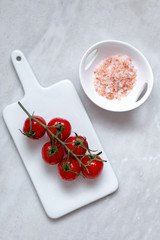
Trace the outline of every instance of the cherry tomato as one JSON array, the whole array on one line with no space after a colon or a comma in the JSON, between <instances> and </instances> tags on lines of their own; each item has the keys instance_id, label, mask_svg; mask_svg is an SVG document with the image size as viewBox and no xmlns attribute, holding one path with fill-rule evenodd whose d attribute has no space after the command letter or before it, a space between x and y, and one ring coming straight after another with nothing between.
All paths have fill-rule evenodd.
<instances>
[{"instance_id":1,"label":"cherry tomato","mask_svg":"<svg viewBox=\"0 0 160 240\"><path fill-rule=\"evenodd\" d=\"M87 150L81 146L84 145L82 146L87 147L87 142L84 137L80 136L76 135L78 136L72 136L68 138L65 142L67 147L71 150L74 149L73 152L74 154L79 155L83 155L85 154ZM83 157L84 156L77 156L79 159ZM68 152L65 148L66 153L68 153Z\"/></svg>"},{"instance_id":2,"label":"cherry tomato","mask_svg":"<svg viewBox=\"0 0 160 240\"><path fill-rule=\"evenodd\" d=\"M58 165L58 171L62 179L67 181L71 181L77 178L78 177L81 170L80 166L77 160L73 159L71 159L69 158L67 162L67 158L65 158L65 159L61 161ZM76 172L74 172L70 171L70 169L74 171Z\"/></svg>"},{"instance_id":3,"label":"cherry tomato","mask_svg":"<svg viewBox=\"0 0 160 240\"><path fill-rule=\"evenodd\" d=\"M64 156L64 151L62 145L61 145L58 143L57 143L52 146L51 142L47 142L47 144L46 142L42 148L42 157L45 162L51 165L55 165L56 164L62 160Z\"/></svg>"},{"instance_id":4,"label":"cherry tomato","mask_svg":"<svg viewBox=\"0 0 160 240\"><path fill-rule=\"evenodd\" d=\"M84 164L87 165L89 162L89 164L88 168L87 166L88 172L82 164L81 167L82 173L86 178L93 179L94 179L98 177L102 171L103 167L103 162L101 161L96 160L96 159L91 161L90 163L91 158L90 158L87 156L86 156L80 161ZM98 155L96 158L102 160Z\"/></svg>"},{"instance_id":5,"label":"cherry tomato","mask_svg":"<svg viewBox=\"0 0 160 240\"><path fill-rule=\"evenodd\" d=\"M44 136L46 130L44 130L46 129L34 120L31 121L31 125L30 123L30 119L28 117L25 121L23 128L23 132L24 134L32 139L38 139ZM33 116L34 118L38 120L45 125L46 125L46 121L40 116Z\"/></svg>"},{"instance_id":6,"label":"cherry tomato","mask_svg":"<svg viewBox=\"0 0 160 240\"><path fill-rule=\"evenodd\" d=\"M48 124L48 126L54 126L53 128L49 128L49 129L53 134L58 136L59 139L63 141L67 139L70 136L71 132L71 124L67 120L60 118L55 118L51 120ZM51 134L47 132L48 136L52 139L52 138Z\"/></svg>"}]
</instances>

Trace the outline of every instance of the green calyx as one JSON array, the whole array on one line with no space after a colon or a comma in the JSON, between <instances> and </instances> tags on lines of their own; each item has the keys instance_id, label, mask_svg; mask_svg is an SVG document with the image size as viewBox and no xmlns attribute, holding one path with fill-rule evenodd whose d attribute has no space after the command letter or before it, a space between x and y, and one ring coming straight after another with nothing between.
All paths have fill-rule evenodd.
<instances>
[{"instance_id":1,"label":"green calyx","mask_svg":"<svg viewBox=\"0 0 160 240\"><path fill-rule=\"evenodd\" d=\"M86 139L81 139L77 138L74 142L76 147L78 146L82 146L84 141L86 141Z\"/></svg>"},{"instance_id":2,"label":"green calyx","mask_svg":"<svg viewBox=\"0 0 160 240\"><path fill-rule=\"evenodd\" d=\"M58 153L58 149L61 148L56 146L57 145L51 145L51 148L47 150L47 156L50 157L53 155L56 155Z\"/></svg>"},{"instance_id":3,"label":"green calyx","mask_svg":"<svg viewBox=\"0 0 160 240\"><path fill-rule=\"evenodd\" d=\"M31 130L32 131L29 131L23 134L30 138L34 138L35 134L35 132Z\"/></svg>"},{"instance_id":4,"label":"green calyx","mask_svg":"<svg viewBox=\"0 0 160 240\"><path fill-rule=\"evenodd\" d=\"M57 137L62 134L62 132L64 128L64 126L60 123L62 122L58 122L55 126L48 126L48 128L56 128L56 135ZM52 135L52 137L53 137L53 136Z\"/></svg>"},{"instance_id":5,"label":"green calyx","mask_svg":"<svg viewBox=\"0 0 160 240\"><path fill-rule=\"evenodd\" d=\"M21 132L21 133L30 138L32 138L37 139L34 137L36 133L34 133L36 132L32 130L32 117L29 117L30 123L28 132L25 132L20 130ZM32 115L33 117L33 114Z\"/></svg>"},{"instance_id":6,"label":"green calyx","mask_svg":"<svg viewBox=\"0 0 160 240\"><path fill-rule=\"evenodd\" d=\"M32 130L32 119L30 116L29 121L30 119L30 124L28 132L25 133L26 136L32 138L34 138L35 134L35 131ZM33 114L32 115L33 117Z\"/></svg>"},{"instance_id":7,"label":"green calyx","mask_svg":"<svg viewBox=\"0 0 160 240\"><path fill-rule=\"evenodd\" d=\"M60 123L62 122L58 122L58 124L56 124L55 128L56 126L56 133L59 132L57 133L62 133L62 131L64 128L64 126Z\"/></svg>"},{"instance_id":8,"label":"green calyx","mask_svg":"<svg viewBox=\"0 0 160 240\"><path fill-rule=\"evenodd\" d=\"M83 177L84 178L83 174L80 173L71 169L72 158L69 163L67 158L67 160L65 163L63 159L62 161L63 163L63 167L60 166L60 169L66 172L69 172L67 171L72 172Z\"/></svg>"},{"instance_id":9,"label":"green calyx","mask_svg":"<svg viewBox=\"0 0 160 240\"><path fill-rule=\"evenodd\" d=\"M71 167L71 161L69 162L68 163L68 159L65 163L64 160L62 160L63 164L63 168L62 169L66 172L71 170L70 165Z\"/></svg>"}]
</instances>

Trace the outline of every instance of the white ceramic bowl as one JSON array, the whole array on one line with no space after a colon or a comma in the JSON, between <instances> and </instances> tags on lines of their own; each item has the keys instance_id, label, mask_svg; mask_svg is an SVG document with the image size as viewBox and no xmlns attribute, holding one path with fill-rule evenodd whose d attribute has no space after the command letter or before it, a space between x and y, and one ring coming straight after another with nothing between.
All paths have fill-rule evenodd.
<instances>
[{"instance_id":1,"label":"white ceramic bowl","mask_svg":"<svg viewBox=\"0 0 160 240\"><path fill-rule=\"evenodd\" d=\"M80 79L83 88L88 97L97 105L102 108L108 110L118 112L128 111L136 108L143 104L149 96L151 92L153 85L153 74L150 65L145 57L141 52L131 45L127 43L119 41L114 40L105 41L99 42L90 47L86 52L82 58L79 69ZM93 83L93 73L96 65L106 58L117 54L126 55L132 58L132 60L137 70L137 80L135 85L132 91L125 97L120 100L109 100L99 95L95 90Z\"/></svg>"}]
</instances>

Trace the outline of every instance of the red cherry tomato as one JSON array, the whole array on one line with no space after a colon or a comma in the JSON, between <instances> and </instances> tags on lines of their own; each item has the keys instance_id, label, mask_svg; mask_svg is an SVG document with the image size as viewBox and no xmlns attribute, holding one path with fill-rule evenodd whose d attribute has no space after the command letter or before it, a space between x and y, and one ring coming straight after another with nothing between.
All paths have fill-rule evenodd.
<instances>
[{"instance_id":1,"label":"red cherry tomato","mask_svg":"<svg viewBox=\"0 0 160 240\"><path fill-rule=\"evenodd\" d=\"M51 120L48 124L48 126L54 126L53 128L49 128L49 129L55 136L57 133L58 138L63 141L67 139L70 136L71 132L71 124L67 120L60 118L55 118ZM48 136L52 139L52 138L51 134L47 132Z\"/></svg>"},{"instance_id":2,"label":"red cherry tomato","mask_svg":"<svg viewBox=\"0 0 160 240\"><path fill-rule=\"evenodd\" d=\"M58 171L62 179L67 181L71 181L77 178L78 177L81 170L80 166L77 160L73 159L71 159L69 158L68 162L66 157L65 159L61 161L58 165ZM76 172L74 172L70 171L70 169L74 171Z\"/></svg>"},{"instance_id":3,"label":"red cherry tomato","mask_svg":"<svg viewBox=\"0 0 160 240\"><path fill-rule=\"evenodd\" d=\"M30 120L28 117L25 121L23 128L23 132L24 134L32 139L38 139L44 136L46 130L44 130L46 129L34 120L31 121L31 127L30 124ZM40 116L33 116L34 118L38 120L45 125L46 125L46 121Z\"/></svg>"},{"instance_id":4,"label":"red cherry tomato","mask_svg":"<svg viewBox=\"0 0 160 240\"><path fill-rule=\"evenodd\" d=\"M64 151L62 145L61 145L58 143L57 143L52 146L51 142L47 142L47 144L46 142L42 148L42 157L45 162L51 165L55 165L56 164L62 160L64 155Z\"/></svg>"},{"instance_id":5,"label":"red cherry tomato","mask_svg":"<svg viewBox=\"0 0 160 240\"><path fill-rule=\"evenodd\" d=\"M74 154L79 155L83 155L85 154L87 150L80 145L84 145L82 146L87 147L87 142L84 137L80 136L76 135L78 136L72 136L68 138L65 142L67 147L71 150L74 149L73 152ZM77 156L79 159L83 157L84 156ZM68 152L65 148L66 153L68 153Z\"/></svg>"},{"instance_id":6,"label":"red cherry tomato","mask_svg":"<svg viewBox=\"0 0 160 240\"><path fill-rule=\"evenodd\" d=\"M90 158L86 156L87 157L84 157L81 161L82 163L86 165L90 162L89 166L88 167L87 166L88 172L82 164L81 167L82 173L86 178L93 179L94 179L98 177L102 171L103 167L103 162L101 161L96 160L96 159L91 161L90 163L91 158ZM98 155L96 158L102 160Z\"/></svg>"}]
</instances>

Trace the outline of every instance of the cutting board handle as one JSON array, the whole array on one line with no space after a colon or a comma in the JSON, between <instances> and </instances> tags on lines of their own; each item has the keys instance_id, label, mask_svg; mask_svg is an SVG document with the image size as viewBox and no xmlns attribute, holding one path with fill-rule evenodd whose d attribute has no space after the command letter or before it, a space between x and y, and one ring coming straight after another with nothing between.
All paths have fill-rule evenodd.
<instances>
[{"instance_id":1,"label":"cutting board handle","mask_svg":"<svg viewBox=\"0 0 160 240\"><path fill-rule=\"evenodd\" d=\"M23 53L19 50L14 50L11 55L12 62L19 78L22 84L25 94L32 93L30 92L34 93L35 89L37 91L40 87L40 86L29 64Z\"/></svg>"}]
</instances>

